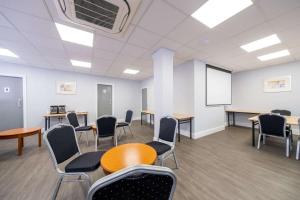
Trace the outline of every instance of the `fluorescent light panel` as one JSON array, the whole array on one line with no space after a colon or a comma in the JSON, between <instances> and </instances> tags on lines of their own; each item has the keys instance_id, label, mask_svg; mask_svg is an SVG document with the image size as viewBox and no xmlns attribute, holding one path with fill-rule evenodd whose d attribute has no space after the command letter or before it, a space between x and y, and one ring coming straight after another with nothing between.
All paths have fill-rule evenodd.
<instances>
[{"instance_id":1,"label":"fluorescent light panel","mask_svg":"<svg viewBox=\"0 0 300 200\"><path fill-rule=\"evenodd\" d=\"M240 12L248 7L254 3L250 0L209 0L204 4L197 10L191 15L193 17L210 28L212 28L223 22L236 14Z\"/></svg>"},{"instance_id":2,"label":"fluorescent light panel","mask_svg":"<svg viewBox=\"0 0 300 200\"><path fill-rule=\"evenodd\" d=\"M94 37L93 33L92 33L78 29L64 25L57 23L55 23L57 29L62 40L65 41L74 43L86 46L92 47L93 45L93 37Z\"/></svg>"},{"instance_id":3,"label":"fluorescent light panel","mask_svg":"<svg viewBox=\"0 0 300 200\"><path fill-rule=\"evenodd\" d=\"M91 64L92 63L83 61L75 60L70 60L73 66L87 68L91 68Z\"/></svg>"},{"instance_id":4,"label":"fluorescent light panel","mask_svg":"<svg viewBox=\"0 0 300 200\"><path fill-rule=\"evenodd\" d=\"M272 53L257 57L259 60L263 61L267 61L269 60L278 58L283 57L290 55L290 52L287 50L282 50L280 51L274 52Z\"/></svg>"},{"instance_id":5,"label":"fluorescent light panel","mask_svg":"<svg viewBox=\"0 0 300 200\"><path fill-rule=\"evenodd\" d=\"M9 50L4 48L0 48L0 55L3 56L11 57L18 58L19 56L14 53L13 52Z\"/></svg>"},{"instance_id":6,"label":"fluorescent light panel","mask_svg":"<svg viewBox=\"0 0 300 200\"><path fill-rule=\"evenodd\" d=\"M122 72L128 74L135 74L139 73L139 70L130 69L126 69Z\"/></svg>"},{"instance_id":7,"label":"fluorescent light panel","mask_svg":"<svg viewBox=\"0 0 300 200\"><path fill-rule=\"evenodd\" d=\"M252 52L261 49L281 43L281 42L277 35L275 34L268 36L263 38L247 44L241 46L241 48L248 52Z\"/></svg>"}]
</instances>

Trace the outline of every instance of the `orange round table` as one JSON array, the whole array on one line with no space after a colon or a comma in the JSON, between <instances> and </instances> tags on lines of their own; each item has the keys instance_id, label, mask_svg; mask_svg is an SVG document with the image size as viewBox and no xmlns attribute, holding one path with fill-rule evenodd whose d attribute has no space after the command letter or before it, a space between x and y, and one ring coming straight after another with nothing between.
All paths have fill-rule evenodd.
<instances>
[{"instance_id":1,"label":"orange round table","mask_svg":"<svg viewBox=\"0 0 300 200\"><path fill-rule=\"evenodd\" d=\"M38 146L41 147L41 128L37 127L39 128L20 128L12 129L0 132L0 139L18 139L18 155L20 155L22 154L22 150L24 146L24 137L25 137L33 135L38 134Z\"/></svg>"},{"instance_id":2,"label":"orange round table","mask_svg":"<svg viewBox=\"0 0 300 200\"><path fill-rule=\"evenodd\" d=\"M157 156L155 149L148 145L140 143L128 143L130 144L126 144L120 145L109 150L103 155L100 162L103 169L105 173L109 174L128 167L141 164L145 164L152 165L155 163Z\"/></svg>"}]
</instances>

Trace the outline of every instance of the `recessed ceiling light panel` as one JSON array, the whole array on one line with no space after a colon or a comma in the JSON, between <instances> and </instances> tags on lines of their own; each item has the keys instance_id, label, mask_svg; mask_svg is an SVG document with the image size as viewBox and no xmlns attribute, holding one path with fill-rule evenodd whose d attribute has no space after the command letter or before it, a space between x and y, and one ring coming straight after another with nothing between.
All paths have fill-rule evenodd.
<instances>
[{"instance_id":1,"label":"recessed ceiling light panel","mask_svg":"<svg viewBox=\"0 0 300 200\"><path fill-rule=\"evenodd\" d=\"M65 41L82 45L90 47L93 47L93 37L94 37L93 33L85 31L71 27L57 23L55 23L57 29L62 40Z\"/></svg>"},{"instance_id":2,"label":"recessed ceiling light panel","mask_svg":"<svg viewBox=\"0 0 300 200\"><path fill-rule=\"evenodd\" d=\"M213 28L231 17L245 9L253 4L254 3L250 0L209 0L204 4L197 10L191 15L193 17L210 28Z\"/></svg>"},{"instance_id":3,"label":"recessed ceiling light panel","mask_svg":"<svg viewBox=\"0 0 300 200\"><path fill-rule=\"evenodd\" d=\"M0 48L0 56L4 56L18 58L19 56L14 53L13 52L9 50L4 48Z\"/></svg>"},{"instance_id":4,"label":"recessed ceiling light panel","mask_svg":"<svg viewBox=\"0 0 300 200\"><path fill-rule=\"evenodd\" d=\"M258 59L262 61L266 61L278 58L283 57L290 55L290 52L287 50L281 50L283 51L279 51L268 54L261 56L257 57Z\"/></svg>"},{"instance_id":5,"label":"recessed ceiling light panel","mask_svg":"<svg viewBox=\"0 0 300 200\"><path fill-rule=\"evenodd\" d=\"M277 35L275 34L268 36L252 42L241 46L241 48L248 52L252 52L261 49L271 46L281 43L281 42Z\"/></svg>"},{"instance_id":6,"label":"recessed ceiling light panel","mask_svg":"<svg viewBox=\"0 0 300 200\"><path fill-rule=\"evenodd\" d=\"M122 72L128 74L135 74L139 73L139 70L130 69L126 69Z\"/></svg>"},{"instance_id":7,"label":"recessed ceiling light panel","mask_svg":"<svg viewBox=\"0 0 300 200\"><path fill-rule=\"evenodd\" d=\"M90 68L91 68L91 64L92 63L83 61L75 60L70 60L72 65L77 67Z\"/></svg>"}]
</instances>

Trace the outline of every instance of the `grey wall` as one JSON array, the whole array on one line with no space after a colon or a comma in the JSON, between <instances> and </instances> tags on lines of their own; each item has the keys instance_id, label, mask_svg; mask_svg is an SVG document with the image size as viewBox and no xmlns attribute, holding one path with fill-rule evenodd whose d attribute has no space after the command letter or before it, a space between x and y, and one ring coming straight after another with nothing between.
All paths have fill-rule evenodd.
<instances>
[{"instance_id":1,"label":"grey wall","mask_svg":"<svg viewBox=\"0 0 300 200\"><path fill-rule=\"evenodd\" d=\"M233 101L232 107L237 108L265 111L269 112L270 110L278 108L279 109L286 109L292 111L292 115L300 116L300 62L294 62L260 69L249 71L234 73L232 77ZM280 76L284 76L287 75L292 75L292 92L266 93L263 91L263 87L264 79ZM250 116L239 114L236 118L238 124L246 126L251 126L247 119Z\"/></svg>"},{"instance_id":2,"label":"grey wall","mask_svg":"<svg viewBox=\"0 0 300 200\"><path fill-rule=\"evenodd\" d=\"M114 115L119 119L124 119L126 110L131 108L134 112L134 118L138 118L140 115L140 108L141 106L140 101L141 97L140 88L140 81L133 81L122 79L116 79L104 77L88 75L80 73L70 72L66 72L29 67L21 65L17 65L0 62L0 74L19 75L26 75L27 111L27 126L44 126L42 116L47 113L50 105L67 105L67 110L85 111L89 112L89 122L94 122L96 118L97 106L97 83L113 84L113 103ZM58 95L56 92L56 81L77 81L77 95Z\"/></svg>"}]
</instances>

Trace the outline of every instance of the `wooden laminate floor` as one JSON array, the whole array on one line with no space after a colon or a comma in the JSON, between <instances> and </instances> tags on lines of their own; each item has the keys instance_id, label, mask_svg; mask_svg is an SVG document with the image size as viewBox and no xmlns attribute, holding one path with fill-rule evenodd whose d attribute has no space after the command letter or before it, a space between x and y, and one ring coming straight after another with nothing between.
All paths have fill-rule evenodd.
<instances>
[{"instance_id":1,"label":"wooden laminate floor","mask_svg":"<svg viewBox=\"0 0 300 200\"><path fill-rule=\"evenodd\" d=\"M251 133L250 129L237 127L231 127L221 132L196 140L191 140L182 136L182 142L176 144L176 152L179 163L179 169L174 170L177 176L178 181L174 200L181 200L190 199L209 200L300 200L300 161L296 161L294 152L290 158L285 158L285 148L280 142L272 141L268 141L259 151L251 146ZM57 180L57 175L54 169L47 150L44 145L40 148L37 147L37 136L25 138L25 147L23 153L20 157L16 155L16 140L0 140L0 200L33 199L50 199ZM88 188L87 184L75 182L64 182L61 186L57 199L65 199L69 200L84 199ZM148 126L141 127L139 122L135 122L133 127L134 137L129 136L123 137L120 143L151 141L153 136L153 129ZM83 134L80 144L83 152L95 149L92 134L90 134L90 144L87 149ZM105 175L100 168L99 170L90 174L94 181ZM111 139L101 143L103 148L109 148L111 144ZM165 162L166 166L172 168L175 166L172 159Z\"/></svg>"}]
</instances>

